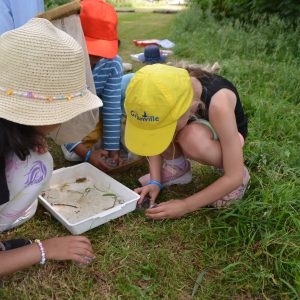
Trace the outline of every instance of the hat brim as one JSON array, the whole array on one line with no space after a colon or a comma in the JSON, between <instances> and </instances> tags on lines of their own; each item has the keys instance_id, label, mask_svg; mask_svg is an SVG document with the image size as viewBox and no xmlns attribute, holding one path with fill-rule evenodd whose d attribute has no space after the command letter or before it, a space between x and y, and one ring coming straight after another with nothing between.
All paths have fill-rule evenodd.
<instances>
[{"instance_id":1,"label":"hat brim","mask_svg":"<svg viewBox=\"0 0 300 300\"><path fill-rule=\"evenodd\" d=\"M138 54L138 60L143 63L153 64L158 63L164 63L166 61L166 57L165 55L161 55L159 58L147 59L144 54L140 54L139 56Z\"/></svg>"},{"instance_id":2,"label":"hat brim","mask_svg":"<svg viewBox=\"0 0 300 300\"><path fill-rule=\"evenodd\" d=\"M145 156L151 156L158 155L164 152L170 144L174 135L177 124L177 122L174 122L168 125L161 128L148 130L142 129L136 126L127 118L126 122L125 131L125 143L127 148L132 152L138 155Z\"/></svg>"},{"instance_id":3,"label":"hat brim","mask_svg":"<svg viewBox=\"0 0 300 300\"><path fill-rule=\"evenodd\" d=\"M90 37L85 36L85 39L89 55L100 56L106 58L112 59L113 58L117 55L118 51L118 40L111 40L113 41L95 39Z\"/></svg>"},{"instance_id":4,"label":"hat brim","mask_svg":"<svg viewBox=\"0 0 300 300\"><path fill-rule=\"evenodd\" d=\"M63 123L85 112L102 106L103 104L100 98L88 91L81 97L77 97L70 100L53 100L51 101L35 99L14 95L6 96L8 95L0 95L0 118L1 118L20 124L32 126L39 126L59 124Z\"/></svg>"}]
</instances>

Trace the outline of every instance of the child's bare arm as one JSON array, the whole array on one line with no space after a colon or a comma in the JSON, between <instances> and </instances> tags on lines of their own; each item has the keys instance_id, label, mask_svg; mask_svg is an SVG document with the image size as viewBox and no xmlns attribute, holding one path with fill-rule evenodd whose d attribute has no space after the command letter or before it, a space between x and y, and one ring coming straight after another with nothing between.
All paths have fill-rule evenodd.
<instances>
[{"instance_id":1,"label":"child's bare arm","mask_svg":"<svg viewBox=\"0 0 300 300\"><path fill-rule=\"evenodd\" d=\"M150 173L150 180L155 182L161 183L161 177L162 161L162 157L159 155L155 156L148 157L148 158ZM161 189L159 185L154 183L152 184L147 184L147 185L140 188L135 189L136 192L140 194L141 198L140 196L139 203L143 201L145 196L148 195L150 196L150 200L152 204L154 203Z\"/></svg>"},{"instance_id":2,"label":"child's bare arm","mask_svg":"<svg viewBox=\"0 0 300 300\"><path fill-rule=\"evenodd\" d=\"M86 237L80 236L67 236L65 237L59 237L46 240L42 242L44 249L45 249L46 259L59 260L72 260L86 265L94 256L90 241ZM0 277L26 268L38 263L41 258L41 253L38 244L35 243L30 245L11 250L0 252Z\"/></svg>"},{"instance_id":3,"label":"child's bare arm","mask_svg":"<svg viewBox=\"0 0 300 300\"><path fill-rule=\"evenodd\" d=\"M210 112L210 121L213 127L216 131L219 137L222 151L221 155L221 163L224 170L224 175L202 190L182 200L172 199L158 205L157 207L147 210L146 215L151 218L155 219L178 218L186 214L211 204L231 192L242 184L243 176L243 151L238 134L234 112L235 103L226 97L227 93L219 92L217 101L211 103Z\"/></svg>"},{"instance_id":4,"label":"child's bare arm","mask_svg":"<svg viewBox=\"0 0 300 300\"><path fill-rule=\"evenodd\" d=\"M149 166L150 176L151 180L156 180L160 182L161 182L161 177L162 161L162 157L159 155L155 155L157 156L152 156L148 157Z\"/></svg>"},{"instance_id":5,"label":"child's bare arm","mask_svg":"<svg viewBox=\"0 0 300 300\"><path fill-rule=\"evenodd\" d=\"M106 150L100 149L98 150L92 151L87 161L91 163L92 165L105 172L106 171L107 171L110 169L108 165L100 158L108 155L108 152ZM78 155L79 155L84 161L87 156L87 154L89 150L86 146L82 144L78 144L74 149L73 151Z\"/></svg>"}]
</instances>

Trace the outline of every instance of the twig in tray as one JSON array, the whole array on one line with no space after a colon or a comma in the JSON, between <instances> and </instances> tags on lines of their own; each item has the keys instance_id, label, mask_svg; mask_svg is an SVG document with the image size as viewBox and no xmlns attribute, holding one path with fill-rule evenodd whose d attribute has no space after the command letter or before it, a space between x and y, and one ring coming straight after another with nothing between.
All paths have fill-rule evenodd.
<instances>
[{"instance_id":1,"label":"twig in tray","mask_svg":"<svg viewBox=\"0 0 300 300\"><path fill-rule=\"evenodd\" d=\"M79 208L79 207L74 205L61 203L51 203L51 206L66 206L75 208Z\"/></svg>"}]
</instances>

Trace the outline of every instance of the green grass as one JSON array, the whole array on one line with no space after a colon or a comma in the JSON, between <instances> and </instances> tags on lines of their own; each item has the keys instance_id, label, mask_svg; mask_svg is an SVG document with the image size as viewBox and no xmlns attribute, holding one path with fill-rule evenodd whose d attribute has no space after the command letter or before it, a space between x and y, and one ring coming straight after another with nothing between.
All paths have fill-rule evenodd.
<instances>
[{"instance_id":1,"label":"green grass","mask_svg":"<svg viewBox=\"0 0 300 300\"><path fill-rule=\"evenodd\" d=\"M249 295L253 298L282 299L295 299L299 297L300 289L300 237L299 140L299 123L300 63L299 56L300 46L298 37L300 29L299 25L292 29L278 18L273 18L268 22L261 20L257 27L244 25L226 20L216 22L212 16L204 14L195 6L191 11L184 12L177 18L172 37L177 43L176 55L201 63L218 61L222 67L221 74L230 79L236 84L250 121L249 134L245 149L246 164L250 167L252 182L249 190L244 200L234 207L215 216L213 229L221 235L215 242L219 244L209 250L209 254L215 252L222 257L218 259L219 266L213 268L223 272L221 276L214 276L212 281L204 282L202 291L198 294L200 299L210 296L214 297L213 285L218 290L222 290L224 297L239 297Z\"/></svg>"},{"instance_id":2,"label":"green grass","mask_svg":"<svg viewBox=\"0 0 300 300\"><path fill-rule=\"evenodd\" d=\"M45 6L45 10L51 9L61 5L65 4L69 2L71 2L71 0L45 0L44 3Z\"/></svg>"},{"instance_id":3,"label":"green grass","mask_svg":"<svg viewBox=\"0 0 300 300\"><path fill-rule=\"evenodd\" d=\"M294 31L287 29L278 19L272 19L271 24L245 28L241 24L225 21L218 23L194 9L177 16L175 24L173 15L142 14L120 14L119 30L122 43L120 51L124 61L129 61L129 53L141 50L133 46L132 40L146 38L168 38L177 43L176 56L203 63L219 61L222 67L221 74L232 80L237 86L250 121L250 131L245 148L245 157L251 173L251 184L244 199L227 209L203 209L179 220L156 222L149 221L140 213L132 213L85 233L92 241L97 258L89 267L83 268L71 263L48 262L44 267L37 266L4 278L0 283L0 299L191 299L192 290L199 275L203 276L199 287L195 294L195 299L298 299L300 291L300 244L299 137L299 97L300 93L299 28ZM19 236L40 239L69 234L52 216L40 207L37 214L31 221L12 231L4 234L0 238L11 238ZM214 180L219 175L209 167L193 165L193 182L185 186L166 189L160 197L160 201L172 198L181 198L196 192ZM132 188L137 187L137 178L146 172L148 166L144 165L113 177ZM54 154L56 168L66 165L59 148L52 145L50 151ZM135 69L142 65L134 64Z\"/></svg>"},{"instance_id":4,"label":"green grass","mask_svg":"<svg viewBox=\"0 0 300 300\"><path fill-rule=\"evenodd\" d=\"M108 2L112 4L112 5L118 9L128 8L140 10L141 9L148 11L150 11L154 9L175 9L180 10L185 6L181 5L171 5L173 6L168 5L167 0L163 0L155 1L151 2L146 0L109 0L105 2ZM44 1L45 5L45 10L48 10L67 3L72 1L74 0L46 0Z\"/></svg>"}]
</instances>

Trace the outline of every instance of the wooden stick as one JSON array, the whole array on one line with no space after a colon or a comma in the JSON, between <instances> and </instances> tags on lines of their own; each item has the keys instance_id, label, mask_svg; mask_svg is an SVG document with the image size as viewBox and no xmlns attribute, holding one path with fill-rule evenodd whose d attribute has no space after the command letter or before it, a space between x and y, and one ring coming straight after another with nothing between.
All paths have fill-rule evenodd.
<instances>
[{"instance_id":1,"label":"wooden stick","mask_svg":"<svg viewBox=\"0 0 300 300\"><path fill-rule=\"evenodd\" d=\"M80 0L76 0L61 6L55 8L45 12L37 15L37 17L42 18L44 18L50 21L51 21L69 16L75 14L79 14L81 9Z\"/></svg>"}]
</instances>

